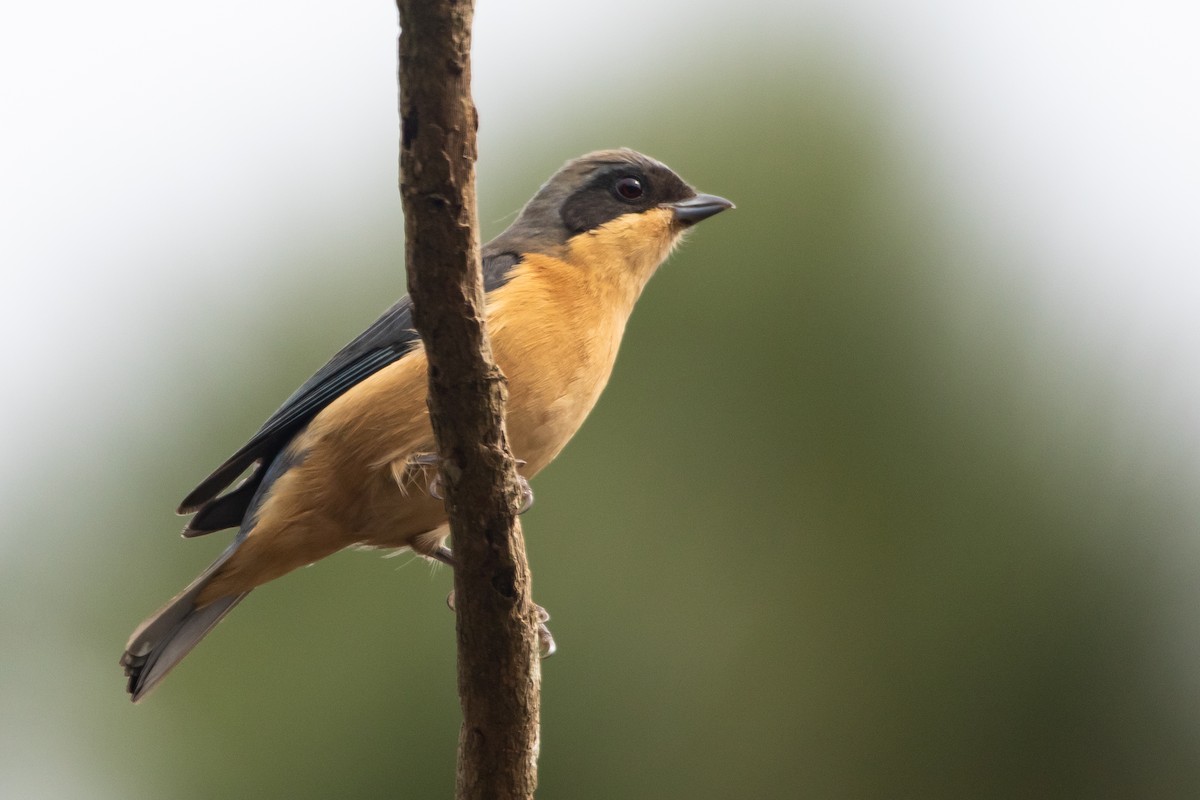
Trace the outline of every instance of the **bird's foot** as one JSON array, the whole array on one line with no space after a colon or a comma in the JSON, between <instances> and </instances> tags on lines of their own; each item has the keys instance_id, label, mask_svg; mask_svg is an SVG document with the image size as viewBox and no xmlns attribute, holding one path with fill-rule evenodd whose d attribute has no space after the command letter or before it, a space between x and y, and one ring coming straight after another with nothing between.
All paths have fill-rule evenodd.
<instances>
[{"instance_id":1,"label":"bird's foot","mask_svg":"<svg viewBox=\"0 0 1200 800\"><path fill-rule=\"evenodd\" d=\"M539 651L542 660L551 656L557 651L557 645L551 632L546 624L550 620L550 615L542 606L534 604L538 621L538 629Z\"/></svg>"},{"instance_id":2,"label":"bird's foot","mask_svg":"<svg viewBox=\"0 0 1200 800\"><path fill-rule=\"evenodd\" d=\"M554 638L546 624L550 620L550 615L542 606L534 604L535 612L538 623L538 631L539 651L541 658L548 658L556 652L557 648ZM448 595L446 601L449 608L455 611L455 594L452 590Z\"/></svg>"},{"instance_id":3,"label":"bird's foot","mask_svg":"<svg viewBox=\"0 0 1200 800\"><path fill-rule=\"evenodd\" d=\"M436 468L441 460L435 452L417 455L410 458L408 464L415 468L434 467L434 471L427 483L427 493L436 499L445 500L440 473ZM534 495L527 479L518 472L517 479L520 495L520 502L516 514L523 514L531 508L534 502ZM515 463L518 469L526 465L524 460L517 459Z\"/></svg>"}]
</instances>

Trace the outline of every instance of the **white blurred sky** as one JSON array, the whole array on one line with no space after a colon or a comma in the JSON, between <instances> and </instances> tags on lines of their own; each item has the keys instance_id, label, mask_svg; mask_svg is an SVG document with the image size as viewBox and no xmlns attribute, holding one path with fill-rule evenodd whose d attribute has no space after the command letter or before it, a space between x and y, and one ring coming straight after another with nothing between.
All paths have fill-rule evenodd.
<instances>
[{"instance_id":1,"label":"white blurred sky","mask_svg":"<svg viewBox=\"0 0 1200 800\"><path fill-rule=\"evenodd\" d=\"M199 6L115 0L109 3L7 3L0 16L0 347L6 377L0 412L9 421L0 450L0 503L14 475L36 464L39 441L86 431L79 398L93 380L110 387L159 362L153 332L164 324L156 298L189 292L201 317L221 317L223 286L254 283L256 258L273 250L282 232L315 225L350 231L364 208L395 206L394 7L389 3L210 2ZM1020 253L1013 268L1027 270L1043 325L1110 360L1182 436L1200 443L1200 195L1200 13L1193 2L1110 3L1018 0L1003 4L921 0L901 4L874 0L761 0L737 4L611 0L603 4L482 1L476 20L475 93L483 120L481 173L487 175L489 158L520 159L518 142L555 120L538 114L544 103L589 92L601 104L667 61L721 71L721 44L734 37L800 47L816 32L833 40L905 113L899 120L912 160L975 236ZM108 403L136 400L105 390ZM89 412L104 420L104 403Z\"/></svg>"}]
</instances>

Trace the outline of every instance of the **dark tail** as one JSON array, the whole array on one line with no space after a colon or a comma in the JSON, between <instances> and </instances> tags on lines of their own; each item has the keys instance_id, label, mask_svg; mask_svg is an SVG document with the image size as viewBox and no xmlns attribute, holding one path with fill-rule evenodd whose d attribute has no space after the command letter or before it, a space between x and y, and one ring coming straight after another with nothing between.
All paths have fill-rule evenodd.
<instances>
[{"instance_id":1,"label":"dark tail","mask_svg":"<svg viewBox=\"0 0 1200 800\"><path fill-rule=\"evenodd\" d=\"M236 542L193 582L165 606L141 624L131 637L120 661L129 680L127 690L136 703L155 687L227 613L233 609L248 593L220 598L201 607L196 606L195 599L236 547Z\"/></svg>"}]
</instances>

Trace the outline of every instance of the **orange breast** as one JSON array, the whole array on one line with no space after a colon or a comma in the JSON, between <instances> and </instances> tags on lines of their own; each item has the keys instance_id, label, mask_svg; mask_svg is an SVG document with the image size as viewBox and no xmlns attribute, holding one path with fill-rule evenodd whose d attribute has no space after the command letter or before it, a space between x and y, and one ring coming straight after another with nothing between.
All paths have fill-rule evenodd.
<instances>
[{"instance_id":1,"label":"orange breast","mask_svg":"<svg viewBox=\"0 0 1200 800\"><path fill-rule=\"evenodd\" d=\"M406 466L414 456L435 450L426 408L426 359L421 348L363 381L325 408L291 446L304 457L276 483L260 510L255 528L204 591L201 602L244 591L353 544L388 547L420 545L426 551L437 539L417 538L445 524L443 504L426 492L427 473L414 475ZM618 219L596 232L580 235L567 244L567 260L531 254L516 268L508 283L488 295L488 324L495 357L508 380L507 426L514 455L528 463L521 471L530 478L550 463L576 432L597 401L611 373L628 316L642 288L675 241L666 216L650 212Z\"/></svg>"}]
</instances>

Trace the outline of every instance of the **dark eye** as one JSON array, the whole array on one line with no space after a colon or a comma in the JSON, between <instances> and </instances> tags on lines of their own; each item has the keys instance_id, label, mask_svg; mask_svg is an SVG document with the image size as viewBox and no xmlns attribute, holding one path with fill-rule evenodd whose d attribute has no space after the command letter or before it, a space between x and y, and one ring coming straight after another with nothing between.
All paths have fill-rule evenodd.
<instances>
[{"instance_id":1,"label":"dark eye","mask_svg":"<svg viewBox=\"0 0 1200 800\"><path fill-rule=\"evenodd\" d=\"M621 199L629 201L634 201L641 198L644 194L644 190L641 182L637 178L629 177L624 177L617 181L614 188L617 194Z\"/></svg>"}]
</instances>

